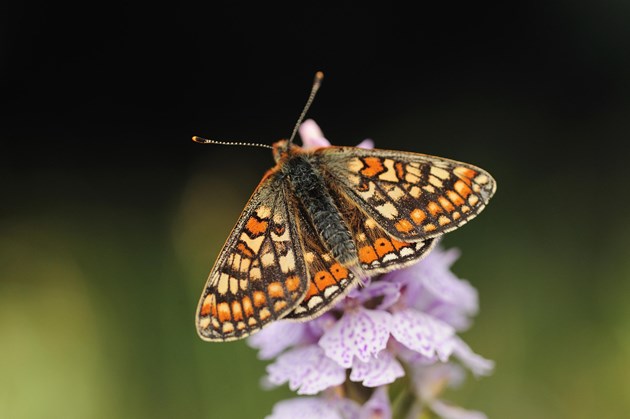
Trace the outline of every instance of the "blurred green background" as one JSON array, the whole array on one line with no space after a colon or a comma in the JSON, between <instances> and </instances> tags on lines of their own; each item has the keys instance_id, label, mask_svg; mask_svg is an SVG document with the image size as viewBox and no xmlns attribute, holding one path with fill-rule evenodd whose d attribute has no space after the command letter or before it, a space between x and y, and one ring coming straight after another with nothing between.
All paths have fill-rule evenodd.
<instances>
[{"instance_id":1,"label":"blurred green background","mask_svg":"<svg viewBox=\"0 0 630 419\"><path fill-rule=\"evenodd\" d=\"M630 415L630 283L627 151L630 128L630 5L626 2L551 2L541 4L513 3L420 6L421 13L394 5L328 8L314 4L289 9L266 6L171 5L163 9L109 3L101 8L14 3L5 8L0 47L0 82L2 111L0 174L0 418L257 418L269 413L275 401L292 396L286 388L265 392L259 385L265 366L243 342L220 344L202 343L193 328L194 309L212 264L254 186L274 160L266 150L204 146L190 142L191 135L269 143L289 135L317 69L327 76L310 114L334 144L352 145L369 136L380 148L410 150L470 162L489 170L498 181L498 193L480 218L444 238L444 246L461 248L462 256L453 270L479 288L481 309L473 327L462 335L478 353L496 361L496 373L447 394L450 400L487 413L491 418L622 418Z\"/></svg>"}]
</instances>

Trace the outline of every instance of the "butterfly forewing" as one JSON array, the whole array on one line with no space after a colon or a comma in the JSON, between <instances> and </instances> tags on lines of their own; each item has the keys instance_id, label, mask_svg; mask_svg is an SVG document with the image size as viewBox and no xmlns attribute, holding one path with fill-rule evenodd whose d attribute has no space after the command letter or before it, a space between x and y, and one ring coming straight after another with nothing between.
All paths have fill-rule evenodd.
<instances>
[{"instance_id":1,"label":"butterfly forewing","mask_svg":"<svg viewBox=\"0 0 630 419\"><path fill-rule=\"evenodd\" d=\"M460 226L476 216L485 206L495 191L496 185L494 179L486 172L472 165L451 160L415 153L374 149L370 150L347 147L325 147L317 150L322 167L333 179L340 189L381 227L390 235L402 241L412 242L436 237Z\"/></svg>"},{"instance_id":2,"label":"butterfly forewing","mask_svg":"<svg viewBox=\"0 0 630 419\"><path fill-rule=\"evenodd\" d=\"M286 185L277 175L273 174L263 180L250 199L224 246L210 274L197 310L197 328L200 336L206 340L228 341L245 337L258 330L271 321L283 317L302 300L307 289L308 278L293 211L289 210L288 203L292 202L288 195Z\"/></svg>"}]
</instances>

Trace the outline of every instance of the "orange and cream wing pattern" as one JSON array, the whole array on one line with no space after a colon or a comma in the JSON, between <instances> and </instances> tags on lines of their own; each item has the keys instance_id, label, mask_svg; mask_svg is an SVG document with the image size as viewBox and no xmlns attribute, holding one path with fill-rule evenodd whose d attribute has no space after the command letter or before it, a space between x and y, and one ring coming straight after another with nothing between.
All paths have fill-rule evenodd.
<instances>
[{"instance_id":1,"label":"orange and cream wing pattern","mask_svg":"<svg viewBox=\"0 0 630 419\"><path fill-rule=\"evenodd\" d=\"M336 200L341 208L346 208L343 212L345 220L352 232L356 243L358 259L362 271L370 276L402 268L419 261L434 247L434 239L407 242L399 240L393 237L379 226L374 219L367 215L354 203L349 199L340 194L336 194Z\"/></svg>"},{"instance_id":2,"label":"orange and cream wing pattern","mask_svg":"<svg viewBox=\"0 0 630 419\"><path fill-rule=\"evenodd\" d=\"M283 317L303 299L307 289L307 274L299 238L292 212L288 209L287 202L291 202L284 183L273 174L262 181L252 196L225 244L210 274L197 309L196 321L198 333L202 339L210 341L227 341L243 338L261 329L265 324Z\"/></svg>"},{"instance_id":3,"label":"orange and cream wing pattern","mask_svg":"<svg viewBox=\"0 0 630 419\"><path fill-rule=\"evenodd\" d=\"M464 224L477 215L485 206L495 191L496 184L493 178L484 170L469 164L423 154L375 149L369 150L347 147L328 147L315 151L321 155L322 166L351 199L390 235L400 240L413 242L439 236Z\"/></svg>"},{"instance_id":4,"label":"orange and cream wing pattern","mask_svg":"<svg viewBox=\"0 0 630 419\"><path fill-rule=\"evenodd\" d=\"M304 298L286 318L297 320L308 320L322 314L349 291L357 281L357 274L353 272L349 266L345 266L334 259L331 253L322 242L319 236L307 220L305 214L301 213L298 219L298 232L302 241L304 259L308 273L309 283Z\"/></svg>"}]
</instances>

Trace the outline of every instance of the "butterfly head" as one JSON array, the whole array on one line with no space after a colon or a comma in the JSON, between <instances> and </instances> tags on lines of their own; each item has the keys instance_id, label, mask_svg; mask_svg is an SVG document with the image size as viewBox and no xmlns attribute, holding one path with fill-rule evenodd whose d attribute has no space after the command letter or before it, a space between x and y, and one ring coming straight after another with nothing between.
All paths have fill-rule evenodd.
<instances>
[{"instance_id":1,"label":"butterfly head","mask_svg":"<svg viewBox=\"0 0 630 419\"><path fill-rule=\"evenodd\" d=\"M284 139L278 141L273 144L273 156L276 163L280 163L301 150L301 147L289 142L289 140Z\"/></svg>"}]
</instances>

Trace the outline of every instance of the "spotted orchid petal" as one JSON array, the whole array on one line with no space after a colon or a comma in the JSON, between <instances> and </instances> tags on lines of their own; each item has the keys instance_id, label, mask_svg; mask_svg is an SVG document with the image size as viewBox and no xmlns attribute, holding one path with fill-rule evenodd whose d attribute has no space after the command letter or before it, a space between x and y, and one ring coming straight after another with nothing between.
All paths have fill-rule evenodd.
<instances>
[{"instance_id":1,"label":"spotted orchid petal","mask_svg":"<svg viewBox=\"0 0 630 419\"><path fill-rule=\"evenodd\" d=\"M361 419L370 419L374 418L383 419L392 419L392 411L388 393L386 387L381 387L376 389L369 400L363 406L363 415Z\"/></svg>"},{"instance_id":2,"label":"spotted orchid petal","mask_svg":"<svg viewBox=\"0 0 630 419\"><path fill-rule=\"evenodd\" d=\"M443 362L446 362L454 349L454 341L453 337L455 332L454 328L424 313L410 309L404 309L393 314L393 325L391 331L393 337L408 348L419 353L423 356L430 359L438 359Z\"/></svg>"},{"instance_id":3,"label":"spotted orchid petal","mask_svg":"<svg viewBox=\"0 0 630 419\"><path fill-rule=\"evenodd\" d=\"M326 356L322 348L316 345L307 345L309 346L299 347L286 352L280 355L275 362L267 366L268 377L268 381L278 386L288 381L290 389L300 394L312 395L332 386L338 385L344 382L346 377L345 369L341 367L334 361Z\"/></svg>"},{"instance_id":4,"label":"spotted orchid petal","mask_svg":"<svg viewBox=\"0 0 630 419\"><path fill-rule=\"evenodd\" d=\"M358 404L356 401L344 398L336 401L336 405L341 413L344 419L392 419L392 410L388 394L387 387L383 386L375 389L372 394L369 400L362 405Z\"/></svg>"},{"instance_id":5,"label":"spotted orchid petal","mask_svg":"<svg viewBox=\"0 0 630 419\"><path fill-rule=\"evenodd\" d=\"M366 362L355 359L350 376L350 380L360 382L367 387L377 387L392 383L398 378L404 376L404 371L401 364L395 359L394 355L386 351L382 351L377 357L373 358Z\"/></svg>"},{"instance_id":6,"label":"spotted orchid petal","mask_svg":"<svg viewBox=\"0 0 630 419\"><path fill-rule=\"evenodd\" d=\"M346 311L339 321L326 331L318 343L324 350L327 356L342 367L347 368L351 367L355 357L365 363L385 348L390 334L392 320L391 314L385 311L370 310L362 307L357 307L351 310Z\"/></svg>"},{"instance_id":7,"label":"spotted orchid petal","mask_svg":"<svg viewBox=\"0 0 630 419\"><path fill-rule=\"evenodd\" d=\"M470 325L470 317L476 314L478 310L478 297L477 292L467 281L460 279L449 269L459 256L459 252L455 249L445 251L437 246L424 260L406 269L395 271L385 275L384 280L400 284L405 287L405 301L407 306L412 307L431 315L449 324L459 330L466 330Z\"/></svg>"},{"instance_id":8,"label":"spotted orchid petal","mask_svg":"<svg viewBox=\"0 0 630 419\"><path fill-rule=\"evenodd\" d=\"M494 368L494 361L485 358L477 354L460 338L456 336L455 340L454 351L454 355L477 377L490 375Z\"/></svg>"},{"instance_id":9,"label":"spotted orchid petal","mask_svg":"<svg viewBox=\"0 0 630 419\"><path fill-rule=\"evenodd\" d=\"M274 407L271 415L267 415L265 419L344 419L340 412L336 409L334 405L329 402L325 399L317 397L304 397L285 400L278 402Z\"/></svg>"},{"instance_id":10,"label":"spotted orchid petal","mask_svg":"<svg viewBox=\"0 0 630 419\"><path fill-rule=\"evenodd\" d=\"M280 320L269 325L258 333L252 336L248 340L248 345L259 350L258 357L265 360L272 359L281 353L286 349L304 342L307 338L307 326L303 323L298 323Z\"/></svg>"},{"instance_id":11,"label":"spotted orchid petal","mask_svg":"<svg viewBox=\"0 0 630 419\"><path fill-rule=\"evenodd\" d=\"M386 310L397 302L401 295L401 284L387 281L373 281L367 280L365 286L352 290L348 296L353 299L361 303L365 303L376 298L382 298L376 309L379 310Z\"/></svg>"}]
</instances>

